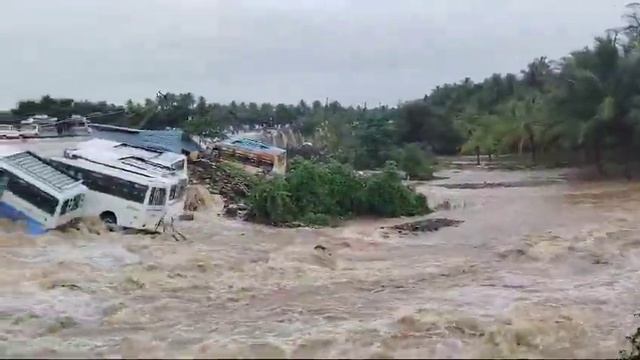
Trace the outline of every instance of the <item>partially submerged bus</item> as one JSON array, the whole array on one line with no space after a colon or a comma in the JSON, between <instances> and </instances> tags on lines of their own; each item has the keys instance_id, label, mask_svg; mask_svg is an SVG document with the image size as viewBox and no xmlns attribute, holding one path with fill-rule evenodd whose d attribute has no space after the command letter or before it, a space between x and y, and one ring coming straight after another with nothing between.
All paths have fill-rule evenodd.
<instances>
[{"instance_id":1,"label":"partially submerged bus","mask_svg":"<svg viewBox=\"0 0 640 360\"><path fill-rule=\"evenodd\" d=\"M122 147L117 147L122 144L104 140L95 139L80 144L75 148L66 150L63 157L50 158L51 164L80 178L89 190L86 197L85 214L92 216L98 216L107 224L139 229L154 230L164 221L166 222L182 212L184 205L184 196L187 184L186 161L185 155L177 154L160 156L160 160L150 161L139 153L145 149ZM159 162L166 161L171 165L163 165ZM185 160L182 164L179 159Z\"/></svg>"},{"instance_id":2,"label":"partially submerged bus","mask_svg":"<svg viewBox=\"0 0 640 360\"><path fill-rule=\"evenodd\" d=\"M69 175L49 165L45 160L30 152L21 150L8 146L0 146L0 153L0 217L25 222L27 231L31 234L40 234L65 224L72 220L83 216L83 206L87 189L80 180Z\"/></svg>"},{"instance_id":3,"label":"partially submerged bus","mask_svg":"<svg viewBox=\"0 0 640 360\"><path fill-rule=\"evenodd\" d=\"M131 171L146 171L153 175L158 176L168 181L171 186L168 190L168 205L173 208L180 208L184 203L184 197L188 183L187 159L185 155L150 147L140 146L103 139L93 139L80 143L73 149L69 149L65 152L71 156L80 156L95 161L111 163Z\"/></svg>"},{"instance_id":4,"label":"partially submerged bus","mask_svg":"<svg viewBox=\"0 0 640 360\"><path fill-rule=\"evenodd\" d=\"M103 159L121 159L129 157L142 159L148 163L170 168L187 179L187 165L186 156L158 148L140 146L103 139L92 139L79 143L73 150L73 152L85 156L96 157L98 156Z\"/></svg>"}]
</instances>

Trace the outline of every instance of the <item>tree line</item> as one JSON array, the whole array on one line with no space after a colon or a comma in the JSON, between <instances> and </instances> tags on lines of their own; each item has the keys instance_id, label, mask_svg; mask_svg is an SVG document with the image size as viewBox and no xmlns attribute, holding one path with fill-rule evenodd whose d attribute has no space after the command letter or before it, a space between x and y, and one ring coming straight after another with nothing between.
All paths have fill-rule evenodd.
<instances>
[{"instance_id":1,"label":"tree line","mask_svg":"<svg viewBox=\"0 0 640 360\"><path fill-rule=\"evenodd\" d=\"M214 103L190 93L161 93L142 102L129 101L122 106L101 102L77 101L44 96L38 101L21 101L12 112L19 117L42 113L58 117L76 114L91 116L93 121L146 129L181 128L190 133L219 136L225 129L247 126L288 126L299 132L322 152L342 162L349 162L357 168L378 168L387 160L392 159L400 162L419 163L420 154L481 154L489 156L510 153L528 153L533 163L544 155L568 153L580 154L583 160L595 163L601 170L603 161L611 159L628 163L633 160L632 155L640 147L640 19L640 3L628 4L623 26L608 30L591 45L575 51L560 59L536 58L517 74L494 74L478 83L469 78L437 87L421 98L389 107L345 106L336 101L318 100L308 103L302 100L297 104L282 104L233 102L226 104Z\"/></svg>"}]
</instances>

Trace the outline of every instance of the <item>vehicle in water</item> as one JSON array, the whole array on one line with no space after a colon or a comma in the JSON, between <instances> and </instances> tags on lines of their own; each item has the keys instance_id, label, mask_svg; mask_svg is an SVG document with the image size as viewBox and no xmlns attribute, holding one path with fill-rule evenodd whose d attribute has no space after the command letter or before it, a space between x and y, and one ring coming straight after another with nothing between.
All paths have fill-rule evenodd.
<instances>
[{"instance_id":1,"label":"vehicle in water","mask_svg":"<svg viewBox=\"0 0 640 360\"><path fill-rule=\"evenodd\" d=\"M83 206L87 189L80 180L49 165L47 161L31 152L4 145L0 147L0 217L6 218L16 221L25 221L29 234L41 234L47 231L58 227L83 216Z\"/></svg>"},{"instance_id":2,"label":"vehicle in water","mask_svg":"<svg viewBox=\"0 0 640 360\"><path fill-rule=\"evenodd\" d=\"M85 213L90 216L99 216L106 224L145 230L155 230L163 223L167 223L182 212L184 205L184 197L188 180L186 169L186 159L185 155L99 139L93 139L79 144L76 148L66 150L63 157L51 157L51 164L80 178L89 190L86 197Z\"/></svg>"},{"instance_id":3,"label":"vehicle in water","mask_svg":"<svg viewBox=\"0 0 640 360\"><path fill-rule=\"evenodd\" d=\"M24 138L28 138L39 137L39 125L35 124L21 124L18 129L20 137Z\"/></svg>"},{"instance_id":4,"label":"vehicle in water","mask_svg":"<svg viewBox=\"0 0 640 360\"><path fill-rule=\"evenodd\" d=\"M21 121L21 124L48 125L57 123L58 118L42 114L38 114Z\"/></svg>"},{"instance_id":5,"label":"vehicle in water","mask_svg":"<svg viewBox=\"0 0 640 360\"><path fill-rule=\"evenodd\" d=\"M0 124L0 138L9 139L15 139L20 138L20 133L18 129L15 126L6 124Z\"/></svg>"},{"instance_id":6,"label":"vehicle in water","mask_svg":"<svg viewBox=\"0 0 640 360\"><path fill-rule=\"evenodd\" d=\"M19 129L16 129L22 137L52 137L75 136L87 136L91 135L91 129L89 126L89 121L84 117L79 115L75 115L63 120L45 115L36 115L20 122Z\"/></svg>"},{"instance_id":7,"label":"vehicle in water","mask_svg":"<svg viewBox=\"0 0 640 360\"><path fill-rule=\"evenodd\" d=\"M114 159L123 159L129 157L139 158L156 165L170 168L187 180L187 165L186 156L174 152L168 151L160 147L141 146L109 140L96 138L78 143L76 147L72 150L77 153L81 153L85 156L99 156L103 158Z\"/></svg>"},{"instance_id":8,"label":"vehicle in water","mask_svg":"<svg viewBox=\"0 0 640 360\"><path fill-rule=\"evenodd\" d=\"M125 165L140 169L145 169L162 177L169 180L172 184L169 190L169 206L176 207L182 207L177 202L184 201L183 196L186 190L188 183L187 159L185 155L169 151L159 147L139 146L110 140L100 139L93 139L79 143L73 153L92 158L110 159L112 161L119 161Z\"/></svg>"},{"instance_id":9,"label":"vehicle in water","mask_svg":"<svg viewBox=\"0 0 640 360\"><path fill-rule=\"evenodd\" d=\"M267 173L282 174L286 172L287 159L286 154L286 150L276 147L268 145L258 141L246 138L238 138L234 139L229 139L214 143L211 147L210 151L217 152L222 159L236 161L254 167L262 169Z\"/></svg>"}]
</instances>

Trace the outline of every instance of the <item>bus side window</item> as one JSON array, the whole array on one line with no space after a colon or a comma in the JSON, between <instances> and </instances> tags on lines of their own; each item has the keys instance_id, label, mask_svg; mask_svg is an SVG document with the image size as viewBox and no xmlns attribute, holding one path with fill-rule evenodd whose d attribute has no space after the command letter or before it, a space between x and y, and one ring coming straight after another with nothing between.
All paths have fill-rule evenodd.
<instances>
[{"instance_id":1,"label":"bus side window","mask_svg":"<svg viewBox=\"0 0 640 360\"><path fill-rule=\"evenodd\" d=\"M7 184L7 190L38 208L51 215L55 214L57 208L59 203L59 200L37 187L25 181L14 174L10 173L9 176L9 180Z\"/></svg>"}]
</instances>

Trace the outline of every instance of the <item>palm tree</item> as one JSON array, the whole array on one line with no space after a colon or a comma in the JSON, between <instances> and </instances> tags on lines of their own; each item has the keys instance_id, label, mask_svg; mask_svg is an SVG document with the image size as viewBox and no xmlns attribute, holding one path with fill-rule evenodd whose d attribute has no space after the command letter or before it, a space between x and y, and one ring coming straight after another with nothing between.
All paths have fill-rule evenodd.
<instances>
[{"instance_id":1,"label":"palm tree","mask_svg":"<svg viewBox=\"0 0 640 360\"><path fill-rule=\"evenodd\" d=\"M554 94L556 109L567 117L565 121L579 122L579 132L577 141L585 150L592 149L597 169L603 174L602 152L605 147L621 147L625 153L626 172L629 176L628 168L632 146L637 139L635 135L640 129L640 102L637 94L640 94L640 84L636 81L640 75L640 54L637 49L623 52L616 39L608 36L603 38L597 38L593 49L585 49L574 53L565 60L561 72L562 81L558 92Z\"/></svg>"}]
</instances>

